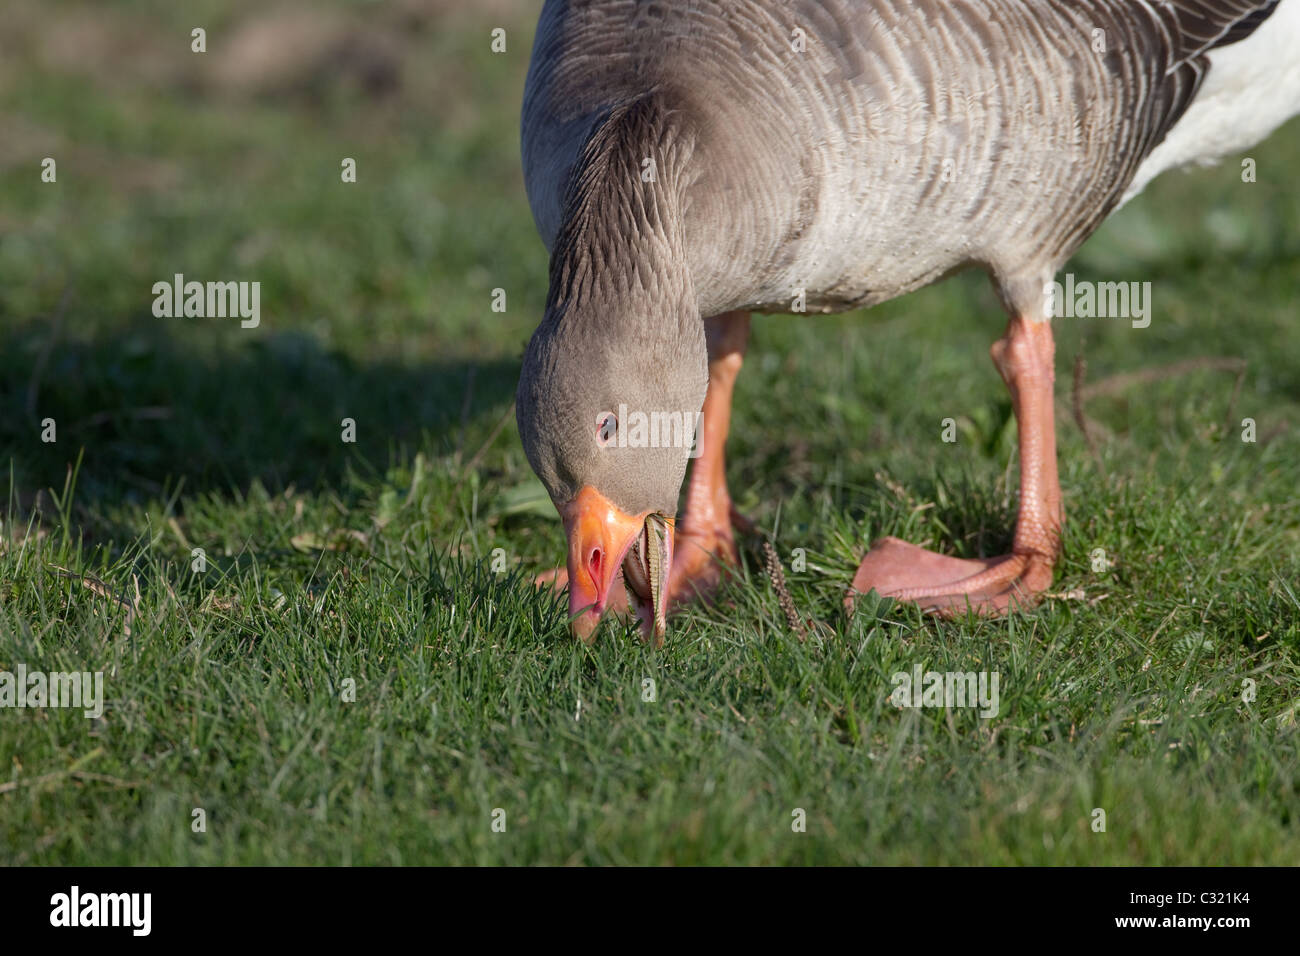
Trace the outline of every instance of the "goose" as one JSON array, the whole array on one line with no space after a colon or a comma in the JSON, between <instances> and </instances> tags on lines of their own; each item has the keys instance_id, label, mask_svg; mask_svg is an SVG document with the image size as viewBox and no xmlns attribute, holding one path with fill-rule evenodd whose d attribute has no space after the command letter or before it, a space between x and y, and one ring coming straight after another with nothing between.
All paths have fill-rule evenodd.
<instances>
[{"instance_id":1,"label":"goose","mask_svg":"<svg viewBox=\"0 0 1300 956\"><path fill-rule=\"evenodd\" d=\"M1010 318L989 353L1012 398L1019 449L1019 509L1009 554L972 560L936 553L888 536L874 543L857 569L849 597L872 590L938 614L999 614L1030 606L1051 584L1064 522L1054 432L1054 343L1044 296L1058 270L1105 218L1164 170L1245 150L1300 109L1300 0L547 0L541 12L524 91L521 133L525 186L536 226L551 255L544 314L525 351L517 392L517 424L527 458L560 513L567 541L566 568L538 579L568 588L571 630L590 642L606 609L631 604L648 639L662 642L670 607L713 594L726 567L738 561L724 462L733 387L746 350L751 313L836 312L878 304L972 266L987 272ZM692 457L681 520L677 501ZM676 417L696 425L694 447Z\"/></svg>"}]
</instances>

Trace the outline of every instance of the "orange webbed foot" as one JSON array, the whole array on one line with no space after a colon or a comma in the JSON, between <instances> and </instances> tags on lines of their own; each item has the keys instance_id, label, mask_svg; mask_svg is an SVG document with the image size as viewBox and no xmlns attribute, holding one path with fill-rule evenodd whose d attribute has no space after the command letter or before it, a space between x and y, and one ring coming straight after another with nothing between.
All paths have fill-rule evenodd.
<instances>
[{"instance_id":1,"label":"orange webbed foot","mask_svg":"<svg viewBox=\"0 0 1300 956\"><path fill-rule=\"evenodd\" d=\"M928 613L951 617L971 612L981 616L999 616L1014 608L1027 609L1036 603L1039 595L1049 587L1052 579L1053 559L1043 554L1028 552L978 559L963 559L937 554L891 536L876 542L859 567L845 602L850 611L858 596L874 589L883 596L913 603Z\"/></svg>"},{"instance_id":2,"label":"orange webbed foot","mask_svg":"<svg viewBox=\"0 0 1300 956\"><path fill-rule=\"evenodd\" d=\"M674 560L670 573L668 590L670 607L677 608L694 601L712 602L726 575L739 564L739 556L731 523L725 522L704 527L690 526L679 528L676 538Z\"/></svg>"}]
</instances>

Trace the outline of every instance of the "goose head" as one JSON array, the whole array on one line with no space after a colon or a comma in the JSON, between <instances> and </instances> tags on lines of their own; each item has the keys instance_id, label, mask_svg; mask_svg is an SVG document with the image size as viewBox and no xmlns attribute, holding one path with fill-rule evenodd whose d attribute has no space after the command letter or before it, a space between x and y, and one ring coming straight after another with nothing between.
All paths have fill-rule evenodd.
<instances>
[{"instance_id":1,"label":"goose head","mask_svg":"<svg viewBox=\"0 0 1300 956\"><path fill-rule=\"evenodd\" d=\"M517 421L525 453L560 514L566 535L570 620L575 635L589 643L612 599L620 572L646 635L659 642L664 634L678 497L692 449L708 383L707 345L685 237L684 169L696 135L685 125L684 113L668 108L656 94L617 106L595 123L572 168L547 164L545 150L532 151L531 179L556 186L563 211L552 239L548 297L544 315L526 350L517 395ZM658 176L643 175L647 157L655 158Z\"/></svg>"},{"instance_id":2,"label":"goose head","mask_svg":"<svg viewBox=\"0 0 1300 956\"><path fill-rule=\"evenodd\" d=\"M677 503L707 388L707 348L698 309L676 297L597 294L549 308L526 351L517 396L517 420L525 453L561 516L567 540L569 607L572 631L589 643L610 603L620 570L646 638L663 640L667 607L667 581L672 562ZM608 268L629 271L632 264L614 259Z\"/></svg>"}]
</instances>

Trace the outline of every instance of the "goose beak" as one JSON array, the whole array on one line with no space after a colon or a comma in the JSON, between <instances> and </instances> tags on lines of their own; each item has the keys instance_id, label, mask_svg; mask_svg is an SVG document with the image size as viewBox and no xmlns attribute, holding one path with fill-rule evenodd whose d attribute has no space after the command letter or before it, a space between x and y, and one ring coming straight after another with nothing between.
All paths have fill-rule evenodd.
<instances>
[{"instance_id":1,"label":"goose beak","mask_svg":"<svg viewBox=\"0 0 1300 956\"><path fill-rule=\"evenodd\" d=\"M567 564L571 630L582 642L593 643L600 619L610 606L617 575L622 568L629 595L634 598L644 634L661 644L666 625L668 571L671 567L674 519L650 512L637 516L628 515L593 488L585 485L573 500L559 507L568 542Z\"/></svg>"}]
</instances>

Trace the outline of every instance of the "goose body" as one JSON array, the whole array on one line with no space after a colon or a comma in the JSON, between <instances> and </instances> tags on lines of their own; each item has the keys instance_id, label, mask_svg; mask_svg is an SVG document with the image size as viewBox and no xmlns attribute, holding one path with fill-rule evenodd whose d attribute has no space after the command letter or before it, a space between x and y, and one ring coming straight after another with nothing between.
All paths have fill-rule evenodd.
<instances>
[{"instance_id":1,"label":"goose body","mask_svg":"<svg viewBox=\"0 0 1300 956\"><path fill-rule=\"evenodd\" d=\"M563 513L589 490L604 515L619 514L619 532L582 530L581 507L569 516L571 600L606 607L610 558L644 554L640 545L621 546L646 515L674 515L686 458L661 452L616 456L589 448L592 414L629 394L642 407L703 406L705 458L719 445L713 478L692 479L687 513L728 511L720 458L731 385L718 364L744 353L739 318L751 312L838 311L879 303L971 265L988 271L1013 319L993 358L1012 392L1022 430L1022 511L1012 557L967 564L888 544L863 581L910 600L933 597L934 577L954 577L964 601L1024 592L1032 555L1049 582L1061 524L1050 416L1051 337L1042 319L1045 284L1109 214L1167 167L1222 157L1261 138L1300 107L1300 0L641 0L548 0L541 15L524 97L522 144L526 186L536 225L552 256L549 308L524 360L518 418L528 456Z\"/></svg>"},{"instance_id":2,"label":"goose body","mask_svg":"<svg viewBox=\"0 0 1300 956\"><path fill-rule=\"evenodd\" d=\"M1280 48L1300 45L1296 0L1285 0L1277 27L1258 34L1274 56L1212 45L1217 36L1184 37L1175 30L1180 5L1130 0L954 0L798 0L794 2L553 2L542 14L524 106L523 149L529 196L540 233L551 247L561 225L568 182L596 125L621 106L654 97L677 115L688 264L704 316L734 310L788 312L798 289L813 312L855 308L893 298L967 265L985 266L1016 301L1041 297L1041 287L1141 177L1247 146L1300 107L1300 55ZM1195 109L1187 132L1144 163L1199 95L1211 61L1222 58L1256 68L1245 90L1211 82L1207 109ZM1250 89L1268 90L1278 105L1262 112L1232 108ZM1267 4L1238 3L1238 10L1267 9Z\"/></svg>"},{"instance_id":3,"label":"goose body","mask_svg":"<svg viewBox=\"0 0 1300 956\"><path fill-rule=\"evenodd\" d=\"M1210 69L1187 112L1145 160L1126 191L1124 202L1141 192L1152 179L1166 171L1193 164L1211 164L1246 149L1267 137L1275 128L1300 111L1300 2L1284 0L1270 13L1267 23L1240 41L1212 49L1206 55Z\"/></svg>"}]
</instances>

